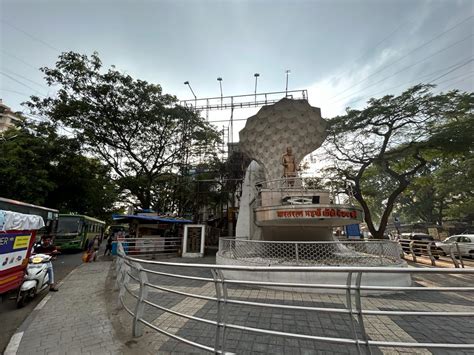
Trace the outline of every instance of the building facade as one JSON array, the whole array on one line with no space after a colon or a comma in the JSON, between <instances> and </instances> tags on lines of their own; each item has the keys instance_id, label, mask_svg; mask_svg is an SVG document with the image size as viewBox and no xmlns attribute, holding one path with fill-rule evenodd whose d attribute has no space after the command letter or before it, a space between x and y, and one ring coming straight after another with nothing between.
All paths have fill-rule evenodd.
<instances>
[{"instance_id":1,"label":"building facade","mask_svg":"<svg viewBox=\"0 0 474 355\"><path fill-rule=\"evenodd\" d=\"M12 111L11 108L4 104L2 100L0 98L0 133L1 133L12 127L16 127L17 126L21 123L23 119L21 115Z\"/></svg>"}]
</instances>

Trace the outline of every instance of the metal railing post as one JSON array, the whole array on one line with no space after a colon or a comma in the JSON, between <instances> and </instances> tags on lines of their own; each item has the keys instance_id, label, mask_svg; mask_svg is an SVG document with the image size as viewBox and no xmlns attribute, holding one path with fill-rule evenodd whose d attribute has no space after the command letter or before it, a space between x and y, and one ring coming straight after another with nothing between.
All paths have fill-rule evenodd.
<instances>
[{"instance_id":1,"label":"metal railing post","mask_svg":"<svg viewBox=\"0 0 474 355\"><path fill-rule=\"evenodd\" d=\"M143 268L140 264L135 263L138 273L140 281L140 288L135 309L133 323L133 336L136 337L142 336L143 332L143 325L139 322L143 315L145 305L144 301L148 295L148 288L146 284L148 283L148 278L146 273Z\"/></svg>"},{"instance_id":2,"label":"metal railing post","mask_svg":"<svg viewBox=\"0 0 474 355\"><path fill-rule=\"evenodd\" d=\"M361 332L363 338L365 343L365 349L367 354L371 354L371 350L369 345L368 338L365 327L363 316L362 314L361 295L360 289L362 276L362 272L358 272L356 277L355 294L355 299L356 309L358 320L359 325Z\"/></svg>"},{"instance_id":3,"label":"metal railing post","mask_svg":"<svg viewBox=\"0 0 474 355\"><path fill-rule=\"evenodd\" d=\"M410 253L412 254L413 261L416 263L417 262L415 253L413 249L413 244L414 246L415 241L410 241L409 246Z\"/></svg>"},{"instance_id":4,"label":"metal railing post","mask_svg":"<svg viewBox=\"0 0 474 355\"><path fill-rule=\"evenodd\" d=\"M462 268L464 268L464 264L462 256L460 251L458 242L455 242L456 247L458 254L460 263Z\"/></svg>"},{"instance_id":5,"label":"metal railing post","mask_svg":"<svg viewBox=\"0 0 474 355\"><path fill-rule=\"evenodd\" d=\"M453 246L454 243L450 245L450 255L452 260L455 267L455 268L459 268L459 263L456 258L454 253Z\"/></svg>"},{"instance_id":6,"label":"metal railing post","mask_svg":"<svg viewBox=\"0 0 474 355\"><path fill-rule=\"evenodd\" d=\"M380 262L380 265L383 265L384 264L383 257L384 251L383 247L383 243L381 242L378 243L380 247L380 254L379 258Z\"/></svg>"},{"instance_id":7,"label":"metal railing post","mask_svg":"<svg viewBox=\"0 0 474 355\"><path fill-rule=\"evenodd\" d=\"M121 303L126 291L125 287L128 283L130 279L129 273L130 269L130 268L125 262L121 270L121 274L118 277L120 278L119 282L120 282L119 286L118 305L119 308L122 308L122 303Z\"/></svg>"},{"instance_id":8,"label":"metal railing post","mask_svg":"<svg viewBox=\"0 0 474 355\"><path fill-rule=\"evenodd\" d=\"M295 251L296 263L299 264L299 252L298 243L295 243Z\"/></svg>"},{"instance_id":9,"label":"metal railing post","mask_svg":"<svg viewBox=\"0 0 474 355\"><path fill-rule=\"evenodd\" d=\"M226 306L227 296L227 288L225 284L224 277L222 271L217 269L212 269L211 271L213 276L216 293L217 303L217 321L215 338L214 353L225 353L226 332L227 312Z\"/></svg>"},{"instance_id":10,"label":"metal railing post","mask_svg":"<svg viewBox=\"0 0 474 355\"><path fill-rule=\"evenodd\" d=\"M430 242L428 242L427 248L428 254L430 258L432 266L436 266L435 259L432 253L432 246L436 244L432 241Z\"/></svg>"},{"instance_id":11,"label":"metal railing post","mask_svg":"<svg viewBox=\"0 0 474 355\"><path fill-rule=\"evenodd\" d=\"M354 318L353 316L354 314L352 306L352 299L351 295L352 291L352 272L348 272L347 274L346 285L346 297L347 309L349 310L350 314L349 314L352 333L353 333L353 339L356 340L356 344L357 350L359 354L362 354L362 350L360 346L356 328Z\"/></svg>"},{"instance_id":12,"label":"metal railing post","mask_svg":"<svg viewBox=\"0 0 474 355\"><path fill-rule=\"evenodd\" d=\"M116 278L114 286L114 289L115 291L119 290L121 281L123 264L124 264L123 257L120 255L118 255L116 261Z\"/></svg>"}]
</instances>

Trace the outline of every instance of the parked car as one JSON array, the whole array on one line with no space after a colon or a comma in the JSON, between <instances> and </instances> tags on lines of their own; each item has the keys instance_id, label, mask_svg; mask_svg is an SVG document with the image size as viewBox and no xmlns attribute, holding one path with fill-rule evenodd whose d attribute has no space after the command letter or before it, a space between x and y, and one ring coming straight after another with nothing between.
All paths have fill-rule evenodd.
<instances>
[{"instance_id":1,"label":"parked car","mask_svg":"<svg viewBox=\"0 0 474 355\"><path fill-rule=\"evenodd\" d=\"M453 243L457 242L459 247L459 254L464 257L468 256L469 257L474 257L474 234L464 234L460 235L454 235L448 238L441 242L437 242L436 244L438 248L442 249L445 254L449 255L451 251L451 248L455 248L454 252L456 256L458 254L456 246Z\"/></svg>"}]
</instances>

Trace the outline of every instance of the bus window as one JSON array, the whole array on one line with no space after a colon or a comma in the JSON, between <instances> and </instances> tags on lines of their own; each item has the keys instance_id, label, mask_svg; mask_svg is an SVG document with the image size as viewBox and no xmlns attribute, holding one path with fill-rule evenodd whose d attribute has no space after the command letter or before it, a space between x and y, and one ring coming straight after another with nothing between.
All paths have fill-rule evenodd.
<instances>
[{"instance_id":1,"label":"bus window","mask_svg":"<svg viewBox=\"0 0 474 355\"><path fill-rule=\"evenodd\" d=\"M58 233L62 234L67 233L77 233L80 227L80 222L78 218L76 217L62 217L59 219L58 226Z\"/></svg>"}]
</instances>

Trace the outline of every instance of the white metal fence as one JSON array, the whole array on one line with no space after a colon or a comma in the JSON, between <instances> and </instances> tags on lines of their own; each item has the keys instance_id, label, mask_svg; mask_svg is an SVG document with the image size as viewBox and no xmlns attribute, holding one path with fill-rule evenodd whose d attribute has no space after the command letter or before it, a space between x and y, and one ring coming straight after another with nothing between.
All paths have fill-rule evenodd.
<instances>
[{"instance_id":1,"label":"white metal fence","mask_svg":"<svg viewBox=\"0 0 474 355\"><path fill-rule=\"evenodd\" d=\"M252 265L267 265L324 266L387 266L400 265L402 262L400 245L396 242L387 240L367 241L335 241L301 242L267 241L221 238L219 242L219 256L243 262Z\"/></svg>"},{"instance_id":2,"label":"white metal fence","mask_svg":"<svg viewBox=\"0 0 474 355\"><path fill-rule=\"evenodd\" d=\"M369 286L361 284L363 277L369 273L406 273L425 276L433 275L439 277L449 274L457 275L461 278L472 277L474 269L367 267L288 267L235 266L202 264L173 263L140 259L126 255L123 245L119 242L116 269L116 286L119 292L119 303L133 318L133 336L141 336L145 326L178 341L202 350L221 354L239 352L239 345L230 346L226 335L234 331L238 331L256 335L260 337L271 336L349 346L356 352L370 354L374 348L381 347L403 349L450 349L454 351L474 350L473 338L459 343L460 337L451 337L452 342L420 342L410 341L372 340L367 331L366 320L370 316L391 317L396 316L426 319L427 323L454 318L458 322L462 318L474 316L472 302L460 310L447 306L441 310L419 310L367 309L362 301L366 292L373 291L425 295L429 293L436 293L435 299L446 293L464 295L468 300L474 291L474 286L414 286L406 287L384 286ZM264 310L278 310L289 314L298 312L344 316L349 317L350 329L346 337L312 334L310 329L285 331L272 329L268 326L251 325L242 324L230 318L229 307L249 307L257 312ZM236 296L235 290L246 290L260 286L292 289L296 288L332 290L345 290L345 304L340 308L311 302L293 304L277 298L265 302L245 299ZM316 284L285 282L270 282L226 279L224 275L226 271L240 271L246 273L258 272L321 273L347 273L346 285ZM197 322L204 327L214 327L213 344L204 343L170 331L155 324L148 316L153 310L176 316L187 321ZM166 294L187 299L199 300L213 304L215 309L213 320L192 312L185 308L173 308L164 302ZM214 294L203 294L197 291L195 287L174 287L167 281L151 282L156 277L166 280L178 280L184 285L194 285L198 282L214 285ZM152 292L160 292L159 297L151 297ZM204 274L196 274L196 270L203 270ZM135 301L126 303L126 299ZM460 281L456 276L453 281Z\"/></svg>"},{"instance_id":3,"label":"white metal fence","mask_svg":"<svg viewBox=\"0 0 474 355\"><path fill-rule=\"evenodd\" d=\"M148 257L154 258L159 257L173 257L179 255L182 249L182 237L156 237L154 238L126 238L119 240L119 243L126 254L131 256Z\"/></svg>"}]
</instances>

